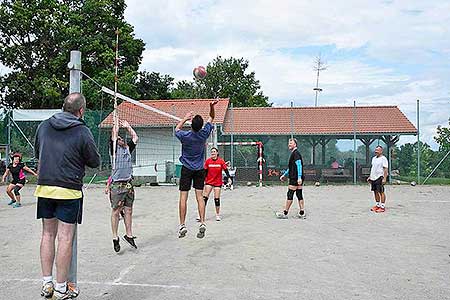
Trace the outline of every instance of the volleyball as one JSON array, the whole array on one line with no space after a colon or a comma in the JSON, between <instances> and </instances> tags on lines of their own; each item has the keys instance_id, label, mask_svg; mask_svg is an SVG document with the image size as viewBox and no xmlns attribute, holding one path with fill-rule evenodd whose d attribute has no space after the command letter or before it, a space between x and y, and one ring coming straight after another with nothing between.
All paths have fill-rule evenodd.
<instances>
[{"instance_id":1,"label":"volleyball","mask_svg":"<svg viewBox=\"0 0 450 300\"><path fill-rule=\"evenodd\" d=\"M207 73L205 68L206 67L200 66L197 67L193 69L193 74L195 78L199 80L204 79L207 75Z\"/></svg>"}]
</instances>

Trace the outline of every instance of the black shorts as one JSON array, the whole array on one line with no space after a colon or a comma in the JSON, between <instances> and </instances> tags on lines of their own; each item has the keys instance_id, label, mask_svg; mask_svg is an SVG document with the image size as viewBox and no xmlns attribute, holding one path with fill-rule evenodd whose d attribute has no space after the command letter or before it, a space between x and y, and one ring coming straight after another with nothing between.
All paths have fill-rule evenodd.
<instances>
[{"instance_id":1,"label":"black shorts","mask_svg":"<svg viewBox=\"0 0 450 300\"><path fill-rule=\"evenodd\" d=\"M298 184L298 180L296 179L289 178L289 183L287 184L294 186L301 186ZM303 179L302 180L303 182Z\"/></svg>"},{"instance_id":2,"label":"black shorts","mask_svg":"<svg viewBox=\"0 0 450 300\"><path fill-rule=\"evenodd\" d=\"M382 183L383 177L384 176L382 176L377 179L373 181L371 179L371 191L373 191L383 193L384 191L384 184Z\"/></svg>"},{"instance_id":3,"label":"black shorts","mask_svg":"<svg viewBox=\"0 0 450 300\"><path fill-rule=\"evenodd\" d=\"M47 219L55 218L66 223L73 224L81 224L82 220L83 198L70 200L65 200L53 199L38 197L37 210L37 220L42 218Z\"/></svg>"},{"instance_id":4,"label":"black shorts","mask_svg":"<svg viewBox=\"0 0 450 300\"><path fill-rule=\"evenodd\" d=\"M10 183L14 185L18 184L25 185L26 181L25 179L19 179L17 180L13 179Z\"/></svg>"},{"instance_id":5,"label":"black shorts","mask_svg":"<svg viewBox=\"0 0 450 300\"><path fill-rule=\"evenodd\" d=\"M179 186L179 190L182 191L189 191L192 185L196 190L203 190L204 186L205 175L205 171L204 169L198 170L191 170L184 166L182 166L181 172L181 176Z\"/></svg>"}]
</instances>

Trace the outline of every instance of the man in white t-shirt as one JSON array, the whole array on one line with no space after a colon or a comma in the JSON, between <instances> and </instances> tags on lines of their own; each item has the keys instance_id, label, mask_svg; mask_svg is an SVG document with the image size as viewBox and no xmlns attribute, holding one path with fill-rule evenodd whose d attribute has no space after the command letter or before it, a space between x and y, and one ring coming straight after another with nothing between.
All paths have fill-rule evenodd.
<instances>
[{"instance_id":1,"label":"man in white t-shirt","mask_svg":"<svg viewBox=\"0 0 450 300\"><path fill-rule=\"evenodd\" d=\"M371 189L374 193L376 204L375 206L371 208L371 211L378 213L385 212L385 194L384 187L388 174L388 161L383 154L383 147L378 145L375 149L375 155L372 159L370 175L367 180L371 185Z\"/></svg>"}]
</instances>

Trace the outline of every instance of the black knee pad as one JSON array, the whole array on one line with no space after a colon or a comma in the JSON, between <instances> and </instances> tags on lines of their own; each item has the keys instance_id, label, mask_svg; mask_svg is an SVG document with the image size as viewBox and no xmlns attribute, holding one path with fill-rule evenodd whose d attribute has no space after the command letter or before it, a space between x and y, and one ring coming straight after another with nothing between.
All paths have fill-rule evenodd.
<instances>
[{"instance_id":1,"label":"black knee pad","mask_svg":"<svg viewBox=\"0 0 450 300\"><path fill-rule=\"evenodd\" d=\"M295 191L290 189L288 189L287 196L287 200L293 200L293 196Z\"/></svg>"},{"instance_id":2,"label":"black knee pad","mask_svg":"<svg viewBox=\"0 0 450 300\"><path fill-rule=\"evenodd\" d=\"M220 207L220 198L214 198L215 204L216 207Z\"/></svg>"},{"instance_id":3,"label":"black knee pad","mask_svg":"<svg viewBox=\"0 0 450 300\"><path fill-rule=\"evenodd\" d=\"M208 199L208 197L204 196L203 195L203 199L205 203L206 206Z\"/></svg>"},{"instance_id":4,"label":"black knee pad","mask_svg":"<svg viewBox=\"0 0 450 300\"><path fill-rule=\"evenodd\" d=\"M15 186L13 190L14 194L14 195L18 196L20 195L20 191L22 187L18 186Z\"/></svg>"},{"instance_id":5,"label":"black knee pad","mask_svg":"<svg viewBox=\"0 0 450 300\"><path fill-rule=\"evenodd\" d=\"M303 198L302 189L297 189L296 191L296 195L298 199L299 200L303 200Z\"/></svg>"}]
</instances>

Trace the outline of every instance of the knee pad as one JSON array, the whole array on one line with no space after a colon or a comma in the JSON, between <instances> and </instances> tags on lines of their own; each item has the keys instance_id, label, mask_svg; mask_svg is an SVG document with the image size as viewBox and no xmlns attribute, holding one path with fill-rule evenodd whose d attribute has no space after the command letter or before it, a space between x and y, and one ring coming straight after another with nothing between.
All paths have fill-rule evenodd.
<instances>
[{"instance_id":1,"label":"knee pad","mask_svg":"<svg viewBox=\"0 0 450 300\"><path fill-rule=\"evenodd\" d=\"M13 190L14 195L19 196L20 194L20 189L23 187L15 186Z\"/></svg>"},{"instance_id":2,"label":"knee pad","mask_svg":"<svg viewBox=\"0 0 450 300\"><path fill-rule=\"evenodd\" d=\"M302 189L297 189L296 191L296 195L298 199L299 200L303 200L303 198Z\"/></svg>"},{"instance_id":3,"label":"knee pad","mask_svg":"<svg viewBox=\"0 0 450 300\"><path fill-rule=\"evenodd\" d=\"M220 207L220 198L214 198L215 204L216 207Z\"/></svg>"},{"instance_id":4,"label":"knee pad","mask_svg":"<svg viewBox=\"0 0 450 300\"><path fill-rule=\"evenodd\" d=\"M203 199L206 206L208 199L208 197L204 196L203 196Z\"/></svg>"},{"instance_id":5,"label":"knee pad","mask_svg":"<svg viewBox=\"0 0 450 300\"><path fill-rule=\"evenodd\" d=\"M288 189L287 196L287 200L293 200L293 196L295 191L290 189Z\"/></svg>"}]
</instances>

